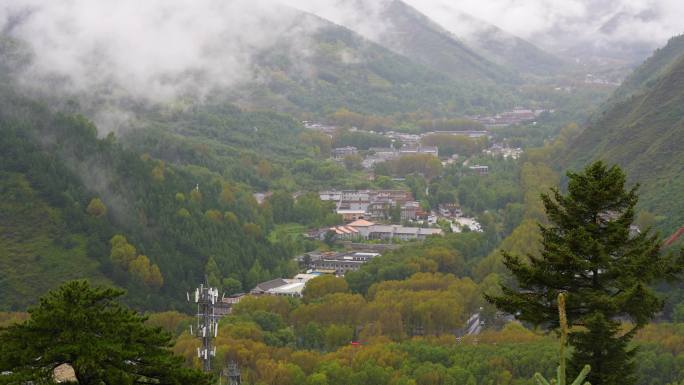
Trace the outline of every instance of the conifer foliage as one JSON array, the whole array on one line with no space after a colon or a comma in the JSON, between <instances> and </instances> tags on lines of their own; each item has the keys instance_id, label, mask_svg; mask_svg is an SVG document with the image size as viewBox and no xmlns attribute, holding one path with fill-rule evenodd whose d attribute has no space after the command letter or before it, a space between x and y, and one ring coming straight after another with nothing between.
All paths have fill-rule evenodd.
<instances>
[{"instance_id":1,"label":"conifer foliage","mask_svg":"<svg viewBox=\"0 0 684 385\"><path fill-rule=\"evenodd\" d=\"M587 363L592 369L588 379L594 385L635 383L633 358L636 351L627 345L638 329L644 326L663 306L663 301L654 294L649 285L661 279L674 279L681 273L684 266L684 256L678 258L660 253L661 238L647 229L637 234L630 229L634 216L638 186L625 190L625 175L618 166L609 167L599 160L578 173L569 172L568 194L562 194L557 188L542 197L550 225L541 227L543 249L540 256L527 255L529 262L504 252L504 263L516 278L518 287L502 287L502 296L486 297L500 309L515 315L518 319L553 329L558 328L557 299L559 293L567 292L567 317L570 327L575 326L569 334L569 342L575 348L570 367L576 374ZM620 321L630 321L630 327L624 332Z\"/></svg>"},{"instance_id":2,"label":"conifer foliage","mask_svg":"<svg viewBox=\"0 0 684 385\"><path fill-rule=\"evenodd\" d=\"M70 281L43 297L37 307L29 311L30 320L0 330L0 371L10 375L0 375L0 383L52 383L53 370L63 364L68 364L73 368L79 384L138 384L147 383L177 385L210 384L209 379L200 372L183 367L183 360L170 352L171 336L159 328L144 326L145 318L125 308L116 301L124 292L120 289L92 287L85 281Z\"/></svg>"}]
</instances>

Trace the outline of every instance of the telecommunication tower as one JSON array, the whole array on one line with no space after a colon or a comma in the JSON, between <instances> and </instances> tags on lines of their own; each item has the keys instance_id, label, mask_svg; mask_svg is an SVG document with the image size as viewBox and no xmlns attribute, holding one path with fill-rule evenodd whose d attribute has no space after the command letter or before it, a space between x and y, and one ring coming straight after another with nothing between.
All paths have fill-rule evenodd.
<instances>
[{"instance_id":1,"label":"telecommunication tower","mask_svg":"<svg viewBox=\"0 0 684 385\"><path fill-rule=\"evenodd\" d=\"M218 300L218 289L202 285L194 291L194 298L187 292L187 298L189 302L194 300L197 305L197 322L195 331L190 325L190 334L199 338L202 342L201 346L197 350L197 354L203 364L203 369L206 373L211 371L211 360L216 354L216 347L212 345L212 340L217 337L219 316L215 314L215 305Z\"/></svg>"},{"instance_id":2,"label":"telecommunication tower","mask_svg":"<svg viewBox=\"0 0 684 385\"><path fill-rule=\"evenodd\" d=\"M231 360L228 365L227 369L225 370L228 380L228 385L241 385L241 377L240 370L236 362Z\"/></svg>"}]
</instances>

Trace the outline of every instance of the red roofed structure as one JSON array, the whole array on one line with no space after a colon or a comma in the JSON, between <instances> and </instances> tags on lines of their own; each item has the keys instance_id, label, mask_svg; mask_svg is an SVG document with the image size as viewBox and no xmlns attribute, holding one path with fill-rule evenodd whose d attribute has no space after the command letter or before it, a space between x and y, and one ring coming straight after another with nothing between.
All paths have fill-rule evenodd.
<instances>
[{"instance_id":1,"label":"red roofed structure","mask_svg":"<svg viewBox=\"0 0 684 385\"><path fill-rule=\"evenodd\" d=\"M363 227L369 227L375 224L375 223L362 219L360 219L346 225L349 227L356 227L354 228Z\"/></svg>"},{"instance_id":2,"label":"red roofed structure","mask_svg":"<svg viewBox=\"0 0 684 385\"><path fill-rule=\"evenodd\" d=\"M675 243L684 233L684 225L677 230L677 231L664 241L663 246L666 247L671 245Z\"/></svg>"}]
</instances>

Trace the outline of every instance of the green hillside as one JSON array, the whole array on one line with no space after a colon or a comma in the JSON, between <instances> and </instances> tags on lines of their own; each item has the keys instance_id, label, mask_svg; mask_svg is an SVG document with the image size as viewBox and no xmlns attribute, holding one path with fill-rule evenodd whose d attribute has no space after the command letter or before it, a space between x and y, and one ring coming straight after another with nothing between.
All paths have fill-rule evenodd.
<instances>
[{"instance_id":1,"label":"green hillside","mask_svg":"<svg viewBox=\"0 0 684 385\"><path fill-rule=\"evenodd\" d=\"M577 168L593 159L602 159L619 164L624 168L632 182L639 182L641 186L641 207L663 217L659 227L667 233L684 224L684 202L681 198L684 191L684 122L684 55L680 57L666 69L662 75L651 81L652 85L624 100L615 102L591 123L572 145L570 150L564 157L564 162L573 168ZM650 77L641 68L636 73L643 79ZM652 68L652 60L645 65Z\"/></svg>"},{"instance_id":2,"label":"green hillside","mask_svg":"<svg viewBox=\"0 0 684 385\"><path fill-rule=\"evenodd\" d=\"M446 74L458 81L475 81L488 84L495 81L506 84L514 83L517 79L514 71L498 65L486 59L460 41L453 35L438 25L418 11L402 1L396 0L388 3L382 14L383 20L387 25L379 40L385 46L429 68Z\"/></svg>"},{"instance_id":3,"label":"green hillside","mask_svg":"<svg viewBox=\"0 0 684 385\"><path fill-rule=\"evenodd\" d=\"M235 175L259 174L247 156L240 163L240 153L232 155L234 163L224 176L207 168L201 161L213 159L209 148L200 145L169 148L162 145L159 151L178 151L178 156L199 156L187 162L166 163L136 149L124 148L113 135L99 139L95 126L82 116L54 112L3 87L0 91L0 136L4 139L0 155L0 291L0 309L22 309L37 299L32 293L44 291L67 279L82 278L110 281L129 290L130 304L143 309L176 308L184 306L181 295L203 279L209 259L213 259L212 274L215 279L232 278L247 287L273 276L290 275L292 268L289 259L293 252L290 246L270 242L267 237L274 225L270 209L258 206L251 193L252 189L236 181ZM260 122L260 128L273 131L283 121L266 114L254 113L249 122ZM134 249L124 258L115 256L112 238L121 234ZM241 118L241 112L232 107L222 113L206 113L203 118L215 121ZM305 223L318 220L314 216L328 214L327 207L300 219ZM93 206L94 197L104 202L104 209ZM158 268L163 282L154 278L154 269Z\"/></svg>"},{"instance_id":4,"label":"green hillside","mask_svg":"<svg viewBox=\"0 0 684 385\"><path fill-rule=\"evenodd\" d=\"M558 74L568 67L568 64L559 58L539 48L530 42L509 34L495 26L489 24L473 36L467 39L466 43L470 45L488 59L500 65L518 72L522 74L545 75L549 75Z\"/></svg>"},{"instance_id":5,"label":"green hillside","mask_svg":"<svg viewBox=\"0 0 684 385\"><path fill-rule=\"evenodd\" d=\"M291 39L284 39L256 58L255 73L260 82L247 84L229 93L230 100L242 106L318 116L326 116L342 107L363 114L388 115L420 111L449 116L459 116L480 111L495 111L515 105L516 99L511 88L496 84L512 77L510 73L477 55L455 40L424 22L415 24L407 34L413 36L401 46L410 48L398 53L370 41L347 29L310 15L302 15L302 19L291 27L297 29L300 23L315 23L319 26L313 33L300 36L296 43ZM412 23L413 19L406 20L399 18L397 22ZM306 51L301 51L300 46L308 47Z\"/></svg>"},{"instance_id":6,"label":"green hillside","mask_svg":"<svg viewBox=\"0 0 684 385\"><path fill-rule=\"evenodd\" d=\"M0 172L0 249L0 308L21 309L28 303L34 302L40 294L57 286L65 280L89 277L99 281L106 281L99 269L99 262L87 256L85 234L69 232L62 212L46 203L32 187L24 175L17 173Z\"/></svg>"},{"instance_id":7,"label":"green hillside","mask_svg":"<svg viewBox=\"0 0 684 385\"><path fill-rule=\"evenodd\" d=\"M657 80L665 74L678 59L680 56L684 55L684 34L676 37L671 38L665 46L657 50L622 83L620 87L616 90L613 98L617 98L624 99L647 88L651 88L657 84Z\"/></svg>"},{"instance_id":8,"label":"green hillside","mask_svg":"<svg viewBox=\"0 0 684 385\"><path fill-rule=\"evenodd\" d=\"M532 43L509 33L497 27L464 12L456 12L451 18L466 26L470 33L461 37L465 43L485 58L501 66L518 73L545 76L557 74L568 68L568 63L536 46ZM456 30L465 29L461 26L443 25L447 29L452 28Z\"/></svg>"},{"instance_id":9,"label":"green hillside","mask_svg":"<svg viewBox=\"0 0 684 385\"><path fill-rule=\"evenodd\" d=\"M343 166L316 157L330 148L330 138L304 133L302 125L291 117L268 111L246 111L226 103L181 103L154 107L142 103L133 108L137 116L120 135L102 133L84 116L96 112L79 105L78 99L36 99L19 90L15 84L16 74L31 57L22 54L24 47L13 39L3 39L0 43L0 135L3 139L0 160L0 310L21 310L38 299L33 293L45 292L67 279L82 278L111 282L128 290L130 304L140 309L185 308L183 294L209 275L217 287L227 280L233 289L242 290L275 276L291 276L296 268L289 257L302 251L303 243L269 237L275 225L271 206L259 206L251 193L277 188L290 190L342 183L348 176ZM336 224L337 216L328 217L331 209L310 197L304 197L292 220L308 227ZM91 208L94 198L101 200L105 208ZM117 235L125 237L124 243L110 241Z\"/></svg>"}]
</instances>

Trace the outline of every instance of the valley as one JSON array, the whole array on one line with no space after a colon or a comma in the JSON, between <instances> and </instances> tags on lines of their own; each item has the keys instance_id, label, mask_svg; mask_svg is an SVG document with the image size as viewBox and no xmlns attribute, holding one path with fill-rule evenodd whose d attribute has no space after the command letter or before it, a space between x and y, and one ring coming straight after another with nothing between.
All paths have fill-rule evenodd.
<instances>
[{"instance_id":1,"label":"valley","mask_svg":"<svg viewBox=\"0 0 684 385\"><path fill-rule=\"evenodd\" d=\"M18 354L28 339L16 340L43 311L69 303L69 285L104 286L124 290L101 303L133 309L130 329L158 327L160 350L151 352L160 371L134 374L128 358L97 375L103 383L224 383L229 380L254 385L372 385L532 384L535 372L549 378L557 372L558 293L568 294L572 374L578 373L577 360L592 360L591 384L615 384L621 376L594 363L623 356L611 364L630 373L625 383L679 385L684 379L684 236L678 236L684 223L684 39L678 34L637 63L629 64L640 46L611 61L600 55L572 58L543 39L527 40L447 4L434 8L416 1L253 2L201 5L191 11L176 1L131 12L132 3L111 6L118 12L98 28L91 23L106 8L83 4L83 13L56 5L31 5L0 6L0 84L0 343L0 384L62 379L86 384L88 367L73 357L86 354L89 329L63 344L73 350L66 354L39 337L52 368L25 362ZM601 330L604 355L588 355L584 329ZM60 309L61 326L79 322ZM135 34L119 29L124 15ZM96 288L80 286L81 294L95 296ZM138 343L122 341L122 351Z\"/></svg>"}]
</instances>

